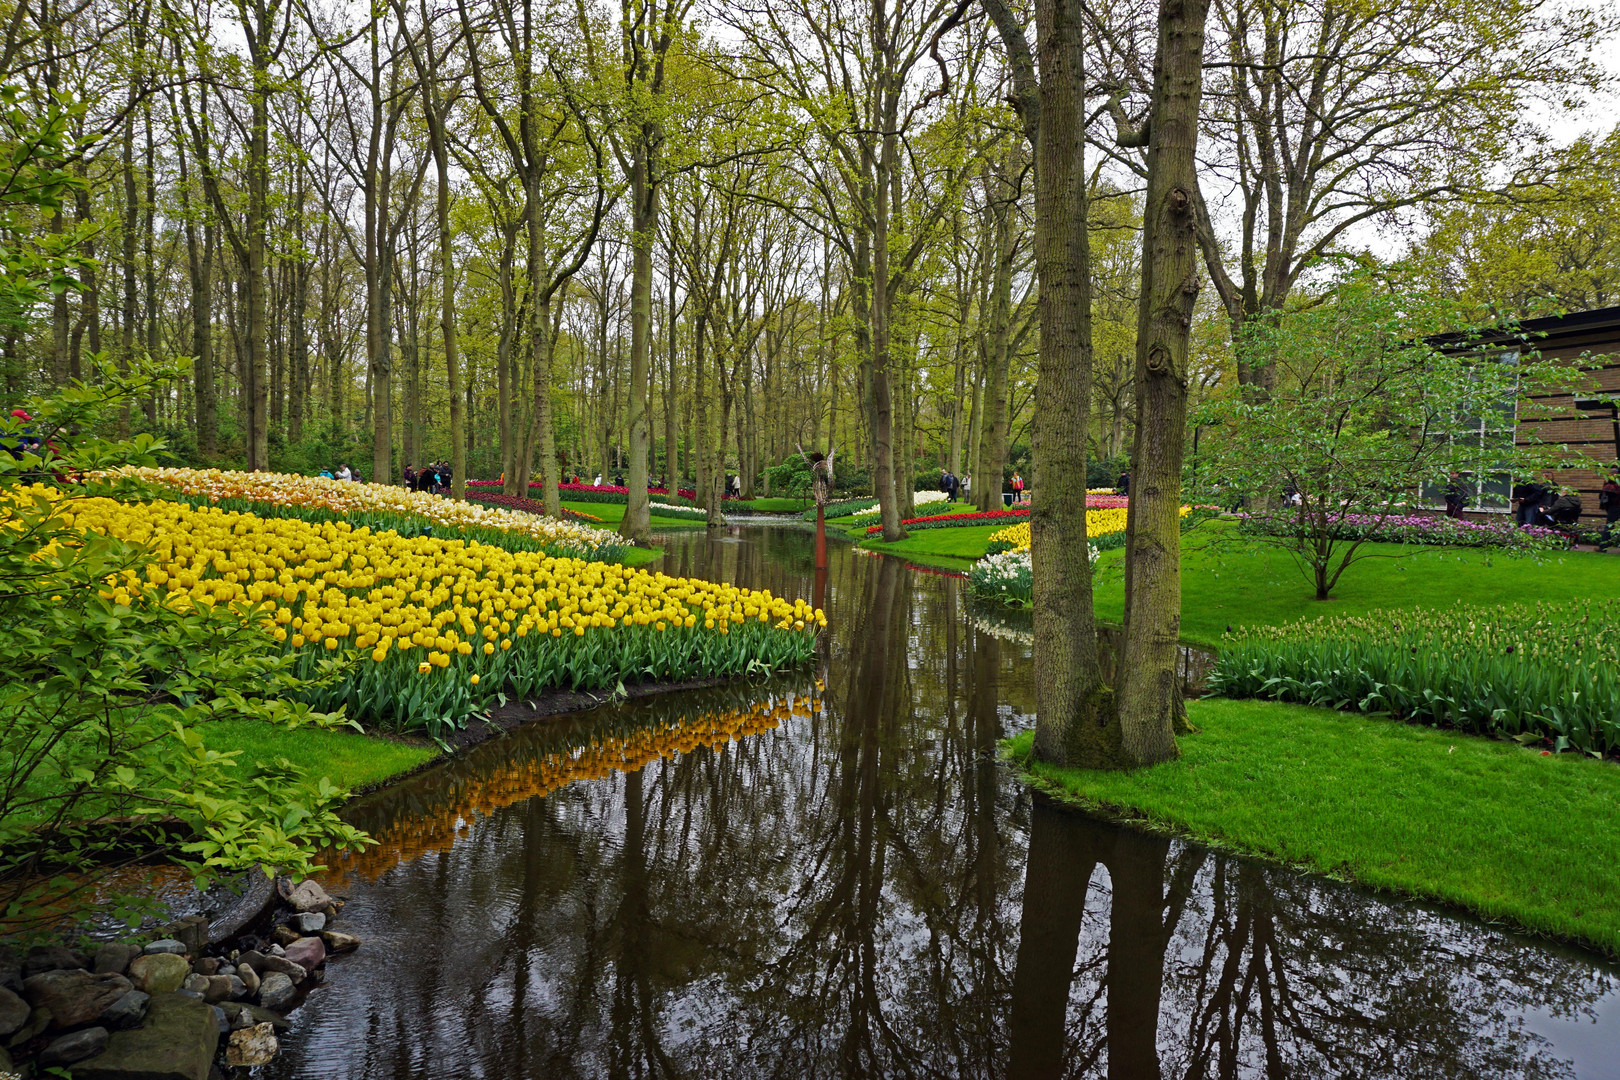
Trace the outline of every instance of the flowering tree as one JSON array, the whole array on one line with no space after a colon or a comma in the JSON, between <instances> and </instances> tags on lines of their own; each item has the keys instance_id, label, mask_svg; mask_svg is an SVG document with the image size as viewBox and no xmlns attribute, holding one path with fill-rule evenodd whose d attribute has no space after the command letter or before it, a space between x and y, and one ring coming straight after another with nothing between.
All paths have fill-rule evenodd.
<instances>
[{"instance_id":1,"label":"flowering tree","mask_svg":"<svg viewBox=\"0 0 1620 1080\"><path fill-rule=\"evenodd\" d=\"M1514 434L1514 402L1529 395L1569 389L1580 376L1577 368L1546 361L1496 328L1488 332L1456 332L1463 320L1456 306L1405 287L1401 268L1359 269L1339 276L1312 305L1248 324L1240 347L1276 366L1275 387L1210 401L1195 420L1212 434L1212 481L1263 505L1280 499L1280 506L1251 518L1247 532L1292 552L1314 585L1317 599L1327 599L1344 572L1358 560L1388 553L1365 542L1410 513L1410 504L1426 485L1505 478L1557 463L1558 448L1518 444Z\"/></svg>"}]
</instances>

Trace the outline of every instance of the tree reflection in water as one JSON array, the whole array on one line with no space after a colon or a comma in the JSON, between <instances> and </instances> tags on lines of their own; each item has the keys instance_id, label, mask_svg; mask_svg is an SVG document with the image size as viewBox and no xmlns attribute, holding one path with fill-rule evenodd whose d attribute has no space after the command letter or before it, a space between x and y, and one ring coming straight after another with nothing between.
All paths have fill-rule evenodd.
<instances>
[{"instance_id":1,"label":"tree reflection in water","mask_svg":"<svg viewBox=\"0 0 1620 1080\"><path fill-rule=\"evenodd\" d=\"M960 583L834 547L827 585L832 626L821 672L773 682L606 708L566 722L536 725L358 805L353 816L385 843L333 870L333 886L352 898L344 917L367 940L360 952L333 961L328 983L298 1011L270 1077L469 1077L1553 1077L1573 1075L1558 1050L1527 1030L1525 1010L1581 1015L1616 988L1597 964L1409 905L1090 820L1034 802L995 759L996 740L1028 724L1028 648L973 627ZM669 569L806 595L812 574L810 534L757 530L673 540Z\"/></svg>"}]
</instances>

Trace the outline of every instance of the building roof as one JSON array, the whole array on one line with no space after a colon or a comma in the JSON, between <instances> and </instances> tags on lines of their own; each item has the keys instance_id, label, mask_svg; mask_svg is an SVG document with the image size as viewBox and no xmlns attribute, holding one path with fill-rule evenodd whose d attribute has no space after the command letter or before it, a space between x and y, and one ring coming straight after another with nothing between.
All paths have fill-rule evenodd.
<instances>
[{"instance_id":1,"label":"building roof","mask_svg":"<svg viewBox=\"0 0 1620 1080\"><path fill-rule=\"evenodd\" d=\"M1438 348L1461 345L1471 348L1486 344L1533 344L1540 347L1564 337L1613 330L1620 342L1620 305L1525 320L1511 328L1436 335L1427 340Z\"/></svg>"}]
</instances>

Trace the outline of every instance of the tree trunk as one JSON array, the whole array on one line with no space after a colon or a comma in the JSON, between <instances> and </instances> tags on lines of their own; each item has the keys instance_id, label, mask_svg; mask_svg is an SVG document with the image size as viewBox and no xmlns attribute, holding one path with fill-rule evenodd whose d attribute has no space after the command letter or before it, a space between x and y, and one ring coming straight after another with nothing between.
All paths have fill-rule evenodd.
<instances>
[{"instance_id":1,"label":"tree trunk","mask_svg":"<svg viewBox=\"0 0 1620 1080\"><path fill-rule=\"evenodd\" d=\"M1040 353L1033 440L1031 536L1032 542L1035 683L1037 701L1036 756L1069 766L1095 767L1116 764L1120 735L1109 692L1102 684L1098 660L1085 515L1087 442L1091 385L1090 257L1084 160L1084 61L1081 6L1078 0L1039 0L1036 8L1040 70L1040 111L1035 143L1035 250L1039 287ZM986 394L987 430L1003 425L1005 405ZM992 465L988 479L999 495L1000 470Z\"/></svg>"},{"instance_id":2,"label":"tree trunk","mask_svg":"<svg viewBox=\"0 0 1620 1080\"><path fill-rule=\"evenodd\" d=\"M632 223L631 340L628 396L629 450L626 509L617 532L633 542L645 542L650 535L648 483L650 444L650 419L649 415L652 287L652 249L656 239L659 193L654 172L657 167L657 152L644 137L637 145L631 171Z\"/></svg>"},{"instance_id":3,"label":"tree trunk","mask_svg":"<svg viewBox=\"0 0 1620 1080\"><path fill-rule=\"evenodd\" d=\"M1014 248L1012 222L1016 192L1007 177L1015 170L1015 159L1011 154L994 182L996 197L991 201L994 220L994 244L990 294L991 328L983 406L985 413L982 423L978 465L983 474L983 484L976 494L975 505L982 511L1000 508L1008 450L1011 310L1011 277ZM1086 337L1089 344L1089 315L1078 315L1087 325ZM1065 214L1055 228L1064 228L1069 216ZM1042 356L1043 364L1048 352L1043 335ZM1041 30L1042 50L1046 52L1045 31ZM1063 378L1075 374L1065 366ZM1083 161L1073 167L1083 173ZM1047 239L1062 244L1061 237ZM1037 185L1041 184L1037 164ZM1089 365L1084 374L1089 381Z\"/></svg>"},{"instance_id":4,"label":"tree trunk","mask_svg":"<svg viewBox=\"0 0 1620 1080\"><path fill-rule=\"evenodd\" d=\"M1137 417L1128 528L1124 635L1119 684L1119 705L1124 751L1132 764L1146 765L1178 757L1175 729L1186 722L1177 675L1180 619L1180 530L1181 476L1187 407L1187 362L1191 325L1199 284L1194 210L1197 194L1196 151L1201 87L1201 58L1209 0L1161 0L1148 156L1148 180L1144 210L1141 304L1138 322L1136 380Z\"/></svg>"}]
</instances>

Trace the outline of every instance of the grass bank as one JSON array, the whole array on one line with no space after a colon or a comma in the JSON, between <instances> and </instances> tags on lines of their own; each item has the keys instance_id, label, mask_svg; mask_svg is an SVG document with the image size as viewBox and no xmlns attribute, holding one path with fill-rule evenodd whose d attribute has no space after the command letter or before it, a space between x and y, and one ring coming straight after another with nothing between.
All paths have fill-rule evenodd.
<instances>
[{"instance_id":1,"label":"grass bank","mask_svg":"<svg viewBox=\"0 0 1620 1080\"><path fill-rule=\"evenodd\" d=\"M206 747L219 752L238 750L237 769L250 770L256 763L282 757L301 767L312 778L327 777L335 783L351 789L370 788L416 768L441 754L436 746L386 739L351 731L331 731L307 726L293 730L254 720L224 720L202 726Z\"/></svg>"},{"instance_id":2,"label":"grass bank","mask_svg":"<svg viewBox=\"0 0 1620 1080\"><path fill-rule=\"evenodd\" d=\"M1183 738L1180 761L1128 773L1064 770L1028 760L1032 732L1011 740L1005 749L1037 787L1075 805L1399 894L1436 899L1490 919L1620 956L1620 864L1613 856L1613 837L1620 833L1620 767L1575 755L1544 756L1508 743L1316 708L1250 701L1205 700L1188 704L1199 733Z\"/></svg>"},{"instance_id":3,"label":"grass bank","mask_svg":"<svg viewBox=\"0 0 1620 1080\"><path fill-rule=\"evenodd\" d=\"M561 505L566 508L592 515L601 521L600 527L615 529L622 520L627 507L622 504L595 502L583 502L563 501ZM650 518L653 527L659 529L704 529L704 521L685 518L663 517L654 512Z\"/></svg>"},{"instance_id":4,"label":"grass bank","mask_svg":"<svg viewBox=\"0 0 1620 1080\"><path fill-rule=\"evenodd\" d=\"M1592 552L1565 552L1542 557L1508 556L1490 549L1387 544L1365 545L1378 556L1351 566L1328 601L1315 601L1313 590L1287 551L1235 537L1230 520L1205 523L1183 535L1182 639L1216 648L1227 626L1278 625L1304 617L1363 614L1379 608L1442 609L1461 603L1483 605L1571 600L1591 596L1614 596L1620 588L1620 560ZM1094 594L1098 618L1117 622L1123 615L1123 549L1100 556Z\"/></svg>"}]
</instances>

